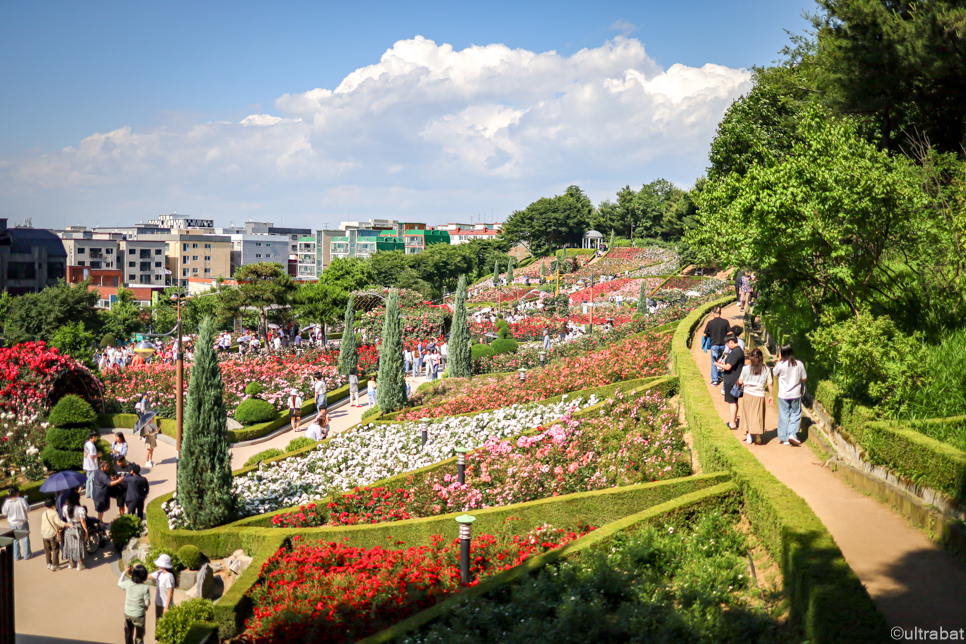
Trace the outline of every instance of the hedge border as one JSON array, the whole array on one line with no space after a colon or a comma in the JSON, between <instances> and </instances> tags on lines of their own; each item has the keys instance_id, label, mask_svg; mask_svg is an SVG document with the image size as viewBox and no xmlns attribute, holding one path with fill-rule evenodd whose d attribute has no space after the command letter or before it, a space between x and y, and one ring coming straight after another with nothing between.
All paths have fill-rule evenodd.
<instances>
[{"instance_id":1,"label":"hedge border","mask_svg":"<svg viewBox=\"0 0 966 644\"><path fill-rule=\"evenodd\" d=\"M805 630L805 639L813 642L874 643L888 641L888 625L869 595L847 563L831 535L806 502L766 470L754 456L725 431L691 351L691 339L705 317L715 305L724 305L734 300L730 296L696 309L680 323L672 341L672 360L680 382L680 389L690 430L701 461L706 471L728 470L742 493L746 510L753 527L781 567L785 589L790 601L791 619Z\"/></svg>"},{"instance_id":2,"label":"hedge border","mask_svg":"<svg viewBox=\"0 0 966 644\"><path fill-rule=\"evenodd\" d=\"M464 602L497 590L524 576L567 557L574 556L608 542L618 534L642 524L654 522L672 516L699 511L706 506L718 507L724 498L738 496L736 486L730 482L725 482L703 490L686 494L674 499L609 523L566 545L528 559L517 566L485 580L475 586L462 591L435 605L369 637L359 640L358 644L385 644L409 632L427 625L447 613L456 609Z\"/></svg>"}]
</instances>

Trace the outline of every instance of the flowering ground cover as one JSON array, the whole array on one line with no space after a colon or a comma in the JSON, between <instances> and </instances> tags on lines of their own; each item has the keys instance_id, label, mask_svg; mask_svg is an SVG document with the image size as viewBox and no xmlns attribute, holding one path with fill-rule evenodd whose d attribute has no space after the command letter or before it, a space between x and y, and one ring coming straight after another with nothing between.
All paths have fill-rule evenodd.
<instances>
[{"instance_id":1,"label":"flowering ground cover","mask_svg":"<svg viewBox=\"0 0 966 644\"><path fill-rule=\"evenodd\" d=\"M429 390L415 392L411 401L417 408L399 415L399 420L415 420L425 417L439 417L487 410L515 404L524 404L583 389L601 386L621 381L665 374L670 338L668 334L646 334L630 337L591 352L562 359L544 368L531 369L527 374L525 383L521 385L516 374L461 379L451 378L435 382Z\"/></svg>"},{"instance_id":2,"label":"flowering ground cover","mask_svg":"<svg viewBox=\"0 0 966 644\"><path fill-rule=\"evenodd\" d=\"M459 539L450 541L439 534L433 536L431 545L400 548L402 542L390 543L389 547L361 548L333 542L306 542L296 535L291 548L280 549L262 568L260 581L249 591L254 615L247 623L247 638L258 644L281 644L291 642L346 643L357 641L431 606L463 588L476 585L480 580L517 565L529 558L569 543L594 528L582 527L575 531L543 526L529 533L509 538L483 534L474 537L470 544L472 582L465 586L459 581Z\"/></svg>"},{"instance_id":3,"label":"flowering ground cover","mask_svg":"<svg viewBox=\"0 0 966 644\"><path fill-rule=\"evenodd\" d=\"M420 339L432 337L437 338L442 336L448 328L452 317L452 310L447 305L434 305L430 303L423 302L411 307L402 306L402 330L404 339ZM385 307L381 306L365 313L357 324L357 332L365 330L369 339L381 335L385 318Z\"/></svg>"},{"instance_id":4,"label":"flowering ground cover","mask_svg":"<svg viewBox=\"0 0 966 644\"><path fill-rule=\"evenodd\" d=\"M601 406L593 418L577 419L567 416L542 428L537 433L512 439L488 439L479 450L467 455L465 484L459 484L454 469L411 476L400 489L362 488L333 499L325 507L309 504L291 512L274 516L271 523L278 527L312 527L324 525L350 525L400 520L514 504L567 494L691 475L691 464L677 416L664 395L652 392L640 396L626 397L619 393Z\"/></svg>"},{"instance_id":5,"label":"flowering ground cover","mask_svg":"<svg viewBox=\"0 0 966 644\"><path fill-rule=\"evenodd\" d=\"M634 280L623 278L619 278L600 284L595 284L592 288L588 287L575 292L569 296L569 302L572 305L599 299L609 299L615 292Z\"/></svg>"},{"instance_id":6,"label":"flowering ground cover","mask_svg":"<svg viewBox=\"0 0 966 644\"><path fill-rule=\"evenodd\" d=\"M100 389L100 384L87 368L69 355L62 354L55 348L46 346L45 342L26 342L7 348L0 348L0 411L10 412L25 417L45 414L56 383L66 377L74 375L95 390Z\"/></svg>"},{"instance_id":7,"label":"flowering ground cover","mask_svg":"<svg viewBox=\"0 0 966 644\"><path fill-rule=\"evenodd\" d=\"M574 313L566 316L542 314L533 315L516 322L508 323L512 338L519 341L537 341L543 339L543 329L547 328L552 334L559 330L564 329L568 323L581 324L586 324L590 322L591 314ZM497 333L497 327L487 319L479 323L472 319L469 324L470 332L474 336ZM614 318L615 326L627 323L633 316L629 313L625 312ZM607 321L607 315L593 315L593 324L602 324Z\"/></svg>"},{"instance_id":8,"label":"flowering ground cover","mask_svg":"<svg viewBox=\"0 0 966 644\"><path fill-rule=\"evenodd\" d=\"M589 265L583 267L574 273L578 278L588 278L592 275L608 274L613 275L622 275L626 272L633 272L652 264L674 263L669 272L675 271L677 264L676 253L672 250L666 250L655 248L633 248L621 247L612 249L608 254Z\"/></svg>"},{"instance_id":9,"label":"flowering ground cover","mask_svg":"<svg viewBox=\"0 0 966 644\"><path fill-rule=\"evenodd\" d=\"M645 526L576 556L570 556L500 588L467 600L419 631L393 641L403 644L530 644L536 641L570 643L601 642L660 642L680 644L726 643L735 644L750 642L773 644L802 641L781 617L787 610L778 604L783 594L773 591L761 573L764 562L758 560L759 578L754 584L749 576L747 554L753 543L737 527L739 515L730 507L660 526Z\"/></svg>"},{"instance_id":10,"label":"flowering ground cover","mask_svg":"<svg viewBox=\"0 0 966 644\"><path fill-rule=\"evenodd\" d=\"M303 455L263 465L257 470L235 478L233 483L242 516L249 516L307 503L338 493L440 462L453 456L456 447L477 448L492 437L497 439L517 435L560 418L566 414L600 402L592 396L585 399L569 400L550 405L512 405L491 412L468 417L457 417L435 420L429 427L429 441L424 448L421 444L419 423L406 423L357 426L335 436L315 450ZM171 529L187 527L176 498L164 505Z\"/></svg>"},{"instance_id":11,"label":"flowering ground cover","mask_svg":"<svg viewBox=\"0 0 966 644\"><path fill-rule=\"evenodd\" d=\"M498 286L500 287L487 286L485 283L478 287L474 287L473 291L469 295L467 302L474 303L492 303L501 302L505 303L517 301L531 291L533 287L519 286Z\"/></svg>"},{"instance_id":12,"label":"flowering ground cover","mask_svg":"<svg viewBox=\"0 0 966 644\"><path fill-rule=\"evenodd\" d=\"M294 387L305 397L312 393L312 372L321 371L329 392L347 383L346 377L337 373L337 354L329 352L310 352L304 355L266 356L261 355L238 357L223 360L220 364L225 387L224 398L230 417L246 396L243 389L251 382L261 383L265 391L259 396L281 410L287 407L288 391ZM109 369L102 374L106 397L116 399L124 412L131 414L141 392L149 392L152 406L163 417L174 418L176 365L160 363ZM375 364L375 348L360 348L360 364ZM190 364L185 366L185 382L190 380Z\"/></svg>"}]
</instances>

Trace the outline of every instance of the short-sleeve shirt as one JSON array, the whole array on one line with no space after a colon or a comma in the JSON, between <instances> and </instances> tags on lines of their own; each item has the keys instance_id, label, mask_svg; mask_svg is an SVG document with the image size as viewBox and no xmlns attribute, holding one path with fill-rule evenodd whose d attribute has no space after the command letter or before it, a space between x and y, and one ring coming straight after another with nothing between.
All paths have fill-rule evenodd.
<instances>
[{"instance_id":1,"label":"short-sleeve shirt","mask_svg":"<svg viewBox=\"0 0 966 644\"><path fill-rule=\"evenodd\" d=\"M721 317L717 317L710 320L706 325L704 335L710 336L712 346L721 346L725 345L725 338L731 331L731 326L728 320Z\"/></svg>"},{"instance_id":2,"label":"short-sleeve shirt","mask_svg":"<svg viewBox=\"0 0 966 644\"><path fill-rule=\"evenodd\" d=\"M806 370L802 362L798 360L795 361L795 366L791 366L788 360L782 360L774 367L774 374L778 381L778 397L785 400L800 398L803 390L801 386L801 381L807 378Z\"/></svg>"},{"instance_id":3,"label":"short-sleeve shirt","mask_svg":"<svg viewBox=\"0 0 966 644\"><path fill-rule=\"evenodd\" d=\"M167 606L169 591L174 588L175 583L175 579L173 574L164 570L158 570L150 575L156 581L157 589L155 600L155 604L159 606Z\"/></svg>"},{"instance_id":4,"label":"short-sleeve shirt","mask_svg":"<svg viewBox=\"0 0 966 644\"><path fill-rule=\"evenodd\" d=\"M317 380L314 385L314 391L318 407L327 408L327 397L326 388L324 380Z\"/></svg>"},{"instance_id":5,"label":"short-sleeve shirt","mask_svg":"<svg viewBox=\"0 0 966 644\"><path fill-rule=\"evenodd\" d=\"M750 365L745 365L742 370L740 377L744 384L744 394L759 397L764 397L766 390L766 385L772 385L773 379L770 369L766 365L762 365L760 374L756 375L752 373Z\"/></svg>"},{"instance_id":6,"label":"short-sleeve shirt","mask_svg":"<svg viewBox=\"0 0 966 644\"><path fill-rule=\"evenodd\" d=\"M93 484L93 499L96 503L101 502L107 499L112 482L111 478L107 473L102 470L97 470L94 475Z\"/></svg>"},{"instance_id":7,"label":"short-sleeve shirt","mask_svg":"<svg viewBox=\"0 0 966 644\"><path fill-rule=\"evenodd\" d=\"M98 451L95 445L89 440L85 442L84 447L83 468L85 472L95 471L98 469L96 459Z\"/></svg>"},{"instance_id":8,"label":"short-sleeve shirt","mask_svg":"<svg viewBox=\"0 0 966 644\"><path fill-rule=\"evenodd\" d=\"M735 347L725 360L726 364L733 365L730 370L724 372L724 379L727 386L730 387L734 385L740 377L745 360L743 350L739 347Z\"/></svg>"}]
</instances>

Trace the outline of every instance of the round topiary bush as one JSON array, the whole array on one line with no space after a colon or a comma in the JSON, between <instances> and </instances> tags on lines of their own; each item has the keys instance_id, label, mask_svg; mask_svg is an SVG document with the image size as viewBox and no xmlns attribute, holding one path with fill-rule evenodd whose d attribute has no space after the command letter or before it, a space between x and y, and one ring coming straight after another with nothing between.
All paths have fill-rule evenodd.
<instances>
[{"instance_id":1,"label":"round topiary bush","mask_svg":"<svg viewBox=\"0 0 966 644\"><path fill-rule=\"evenodd\" d=\"M490 346L482 344L474 344L471 349L471 358L474 360L480 359L486 357L492 357L495 355L495 351Z\"/></svg>"},{"instance_id":2,"label":"round topiary bush","mask_svg":"<svg viewBox=\"0 0 966 644\"><path fill-rule=\"evenodd\" d=\"M117 345L116 338L112 334L108 333L103 336L99 344L100 348L112 347Z\"/></svg>"},{"instance_id":3,"label":"round topiary bush","mask_svg":"<svg viewBox=\"0 0 966 644\"><path fill-rule=\"evenodd\" d=\"M499 339L512 339L512 335L508 326L504 326L499 328L497 335Z\"/></svg>"},{"instance_id":4,"label":"round topiary bush","mask_svg":"<svg viewBox=\"0 0 966 644\"><path fill-rule=\"evenodd\" d=\"M142 525L142 521L135 515L129 514L119 516L112 521L110 525L110 535L115 549L119 554L131 539L141 535Z\"/></svg>"},{"instance_id":5,"label":"round topiary bush","mask_svg":"<svg viewBox=\"0 0 966 644\"><path fill-rule=\"evenodd\" d=\"M258 382L250 382L245 388L245 394L249 396L256 397L263 393L264 389L263 385Z\"/></svg>"},{"instance_id":6,"label":"round topiary bush","mask_svg":"<svg viewBox=\"0 0 966 644\"><path fill-rule=\"evenodd\" d=\"M283 455L284 453L280 449L274 448L270 448L252 456L245 462L245 467L248 467L256 465L268 459Z\"/></svg>"},{"instance_id":7,"label":"round topiary bush","mask_svg":"<svg viewBox=\"0 0 966 644\"><path fill-rule=\"evenodd\" d=\"M214 623L214 612L213 603L209 600L198 597L184 601L172 607L158 620L156 628L156 638L159 644L178 644L183 641L191 628L196 623Z\"/></svg>"},{"instance_id":8,"label":"round topiary bush","mask_svg":"<svg viewBox=\"0 0 966 644\"><path fill-rule=\"evenodd\" d=\"M203 556L200 550L195 546L191 544L185 544L177 552L178 557L187 570L199 570L203 561Z\"/></svg>"},{"instance_id":9,"label":"round topiary bush","mask_svg":"<svg viewBox=\"0 0 966 644\"><path fill-rule=\"evenodd\" d=\"M52 426L64 428L81 427L90 427L96 419L96 415L90 404L79 396L71 394L65 396L58 401L49 414L48 421Z\"/></svg>"},{"instance_id":10,"label":"round topiary bush","mask_svg":"<svg viewBox=\"0 0 966 644\"><path fill-rule=\"evenodd\" d=\"M257 398L249 398L238 406L233 417L244 426L248 426L273 420L277 418L279 414L272 404Z\"/></svg>"},{"instance_id":11,"label":"round topiary bush","mask_svg":"<svg viewBox=\"0 0 966 644\"><path fill-rule=\"evenodd\" d=\"M510 339L497 339L492 342L490 346L492 350L496 355L505 354L512 354L517 352L518 346L517 341Z\"/></svg>"},{"instance_id":12,"label":"round topiary bush","mask_svg":"<svg viewBox=\"0 0 966 644\"><path fill-rule=\"evenodd\" d=\"M89 427L64 428L52 427L47 431L46 437L48 446L63 451L82 452L84 444L87 440L92 429Z\"/></svg>"},{"instance_id":13,"label":"round topiary bush","mask_svg":"<svg viewBox=\"0 0 966 644\"><path fill-rule=\"evenodd\" d=\"M81 469L83 462L83 452L77 452L60 450L48 445L41 453L41 460L44 466L52 472L72 469L77 470Z\"/></svg>"}]
</instances>

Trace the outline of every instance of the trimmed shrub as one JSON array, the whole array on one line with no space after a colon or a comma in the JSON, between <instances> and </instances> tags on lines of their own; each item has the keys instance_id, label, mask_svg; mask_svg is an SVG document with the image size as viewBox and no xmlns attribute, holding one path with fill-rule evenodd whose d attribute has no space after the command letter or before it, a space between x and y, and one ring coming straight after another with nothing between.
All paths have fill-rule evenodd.
<instances>
[{"instance_id":1,"label":"trimmed shrub","mask_svg":"<svg viewBox=\"0 0 966 644\"><path fill-rule=\"evenodd\" d=\"M41 459L44 467L53 472L71 469L81 469L83 462L83 454L79 452L64 451L48 446L41 452Z\"/></svg>"},{"instance_id":2,"label":"trimmed shrub","mask_svg":"<svg viewBox=\"0 0 966 644\"><path fill-rule=\"evenodd\" d=\"M250 382L245 388L245 394L249 396L256 397L263 393L264 389L263 385L258 382Z\"/></svg>"},{"instance_id":3,"label":"trimmed shrub","mask_svg":"<svg viewBox=\"0 0 966 644\"><path fill-rule=\"evenodd\" d=\"M285 454L280 449L274 448L270 448L252 456L245 462L245 467L249 467L260 463L265 460Z\"/></svg>"},{"instance_id":4,"label":"trimmed shrub","mask_svg":"<svg viewBox=\"0 0 966 644\"><path fill-rule=\"evenodd\" d=\"M200 550L195 545L187 544L181 547L177 553L179 559L186 569L191 570L199 570L203 561L203 556Z\"/></svg>"},{"instance_id":5,"label":"trimmed shrub","mask_svg":"<svg viewBox=\"0 0 966 644\"><path fill-rule=\"evenodd\" d=\"M193 598L176 605L166 612L158 622L156 629L156 638L159 644L180 644L195 623L214 623L214 607L212 601L201 598Z\"/></svg>"},{"instance_id":6,"label":"trimmed shrub","mask_svg":"<svg viewBox=\"0 0 966 644\"><path fill-rule=\"evenodd\" d=\"M96 415L90 404L78 396L70 394L65 396L54 406L49 415L48 422L53 426L62 428L85 427L91 427L96 419Z\"/></svg>"},{"instance_id":7,"label":"trimmed shrub","mask_svg":"<svg viewBox=\"0 0 966 644\"><path fill-rule=\"evenodd\" d=\"M119 554L131 539L141 535L142 527L142 522L138 517L132 514L128 514L119 516L112 521L110 525L110 535L115 549Z\"/></svg>"},{"instance_id":8,"label":"trimmed shrub","mask_svg":"<svg viewBox=\"0 0 966 644\"><path fill-rule=\"evenodd\" d=\"M377 403L371 407L364 412L361 418L363 420L370 417L380 414L379 408Z\"/></svg>"},{"instance_id":9,"label":"trimmed shrub","mask_svg":"<svg viewBox=\"0 0 966 644\"><path fill-rule=\"evenodd\" d=\"M250 398L241 403L237 408L234 415L235 420L243 425L248 426L273 420L278 417L279 413L271 403L257 398Z\"/></svg>"},{"instance_id":10,"label":"trimmed shrub","mask_svg":"<svg viewBox=\"0 0 966 644\"><path fill-rule=\"evenodd\" d=\"M474 344L471 349L471 356L474 361L485 357L492 357L496 355L494 349L487 345L483 344Z\"/></svg>"},{"instance_id":11,"label":"trimmed shrub","mask_svg":"<svg viewBox=\"0 0 966 644\"><path fill-rule=\"evenodd\" d=\"M293 439L287 446L284 452L292 452L315 444L315 441L307 437L303 436Z\"/></svg>"},{"instance_id":12,"label":"trimmed shrub","mask_svg":"<svg viewBox=\"0 0 966 644\"><path fill-rule=\"evenodd\" d=\"M109 333L103 336L99 344L100 348L105 348L109 347L116 346L117 342L115 337Z\"/></svg>"},{"instance_id":13,"label":"trimmed shrub","mask_svg":"<svg viewBox=\"0 0 966 644\"><path fill-rule=\"evenodd\" d=\"M62 451L82 452L84 443L86 442L91 431L91 427L87 426L83 427L68 428L52 427L48 430L46 437L48 446Z\"/></svg>"},{"instance_id":14,"label":"trimmed shrub","mask_svg":"<svg viewBox=\"0 0 966 644\"><path fill-rule=\"evenodd\" d=\"M518 348L518 342L512 339L497 339L492 342L490 346L493 351L496 355L516 353Z\"/></svg>"}]
</instances>

